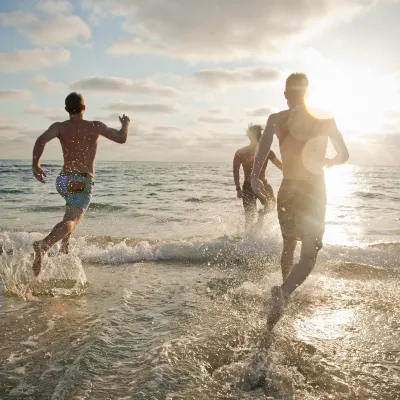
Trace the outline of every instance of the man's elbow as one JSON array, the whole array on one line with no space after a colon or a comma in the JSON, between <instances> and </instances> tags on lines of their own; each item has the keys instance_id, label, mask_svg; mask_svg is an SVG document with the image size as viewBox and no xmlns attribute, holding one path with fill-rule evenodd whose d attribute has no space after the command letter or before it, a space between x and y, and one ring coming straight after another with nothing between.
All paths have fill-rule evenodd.
<instances>
[{"instance_id":1,"label":"man's elbow","mask_svg":"<svg viewBox=\"0 0 400 400\"><path fill-rule=\"evenodd\" d=\"M347 148L343 151L342 158L342 163L346 163L349 159L350 155L349 157L349 153L347 149Z\"/></svg>"},{"instance_id":2,"label":"man's elbow","mask_svg":"<svg viewBox=\"0 0 400 400\"><path fill-rule=\"evenodd\" d=\"M127 142L127 138L128 137L124 136L120 138L119 137L118 143L121 144L125 144Z\"/></svg>"}]
</instances>

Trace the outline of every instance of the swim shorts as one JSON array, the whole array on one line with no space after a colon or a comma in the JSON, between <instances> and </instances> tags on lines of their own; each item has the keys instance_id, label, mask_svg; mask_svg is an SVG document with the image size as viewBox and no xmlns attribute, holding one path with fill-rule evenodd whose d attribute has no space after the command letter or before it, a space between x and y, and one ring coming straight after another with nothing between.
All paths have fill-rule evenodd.
<instances>
[{"instance_id":1,"label":"swim shorts","mask_svg":"<svg viewBox=\"0 0 400 400\"><path fill-rule=\"evenodd\" d=\"M326 191L324 182L313 182L284 179L281 184L278 194L277 204L278 212L278 218L280 223L282 235L284 239L301 241L304 237L309 237L314 240L317 248L321 249L323 245L322 241L325 229Z\"/></svg>"},{"instance_id":2,"label":"swim shorts","mask_svg":"<svg viewBox=\"0 0 400 400\"><path fill-rule=\"evenodd\" d=\"M243 200L243 204L246 214L248 213L250 214L256 212L257 207L256 203L257 197L254 193L251 187L251 183L246 181L245 181L242 188ZM272 207L276 202L272 187L265 181L263 181L264 186L267 193L266 199L260 199L261 204L270 211Z\"/></svg>"},{"instance_id":3,"label":"swim shorts","mask_svg":"<svg viewBox=\"0 0 400 400\"><path fill-rule=\"evenodd\" d=\"M83 174L61 174L57 176L56 183L56 187L58 192L66 201L66 205L75 207L80 208L84 211L89 207L91 200L93 189L94 184L92 179L89 175L81 173Z\"/></svg>"}]
</instances>

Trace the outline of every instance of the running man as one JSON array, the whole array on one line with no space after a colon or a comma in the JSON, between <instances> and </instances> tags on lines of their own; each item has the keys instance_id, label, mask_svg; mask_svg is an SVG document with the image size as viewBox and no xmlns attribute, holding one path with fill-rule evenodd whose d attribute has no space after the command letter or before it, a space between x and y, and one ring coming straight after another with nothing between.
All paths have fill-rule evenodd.
<instances>
[{"instance_id":1,"label":"running man","mask_svg":"<svg viewBox=\"0 0 400 400\"><path fill-rule=\"evenodd\" d=\"M250 145L238 150L235 154L233 162L233 174L238 198L242 199L245 212L245 229L247 229L254 223L257 212L257 206L256 201L257 197L253 192L251 186L251 173L253 166L256 149L261 136L262 128L260 125L252 125L250 124L246 132L246 136L250 139ZM271 210L275 207L276 202L272 188L267 182L265 176L266 169L269 159L278 168L282 171L282 163L271 150L266 159L260 172L260 177L266 191L266 196L260 199L264 208L260 212L260 217ZM239 173L241 164L243 166L244 176L244 181L242 189L240 186L240 175Z\"/></svg>"},{"instance_id":2,"label":"running man","mask_svg":"<svg viewBox=\"0 0 400 400\"><path fill-rule=\"evenodd\" d=\"M258 197L263 198L268 194L260 177L264 163L269 153L274 133L278 137L283 167L283 179L278 194L277 204L279 221L283 238L283 247L281 262L283 285L272 287L272 307L268 320L271 329L281 317L285 303L293 291L304 282L314 268L318 252L321 248L325 225L326 194L323 168L341 164L348 160L349 154L342 135L338 129L333 118L319 119L311 114L306 107L304 98L308 85L308 77L302 73L293 73L286 79L285 96L289 109L269 116L265 129L260 141L253 168L251 182L252 189ZM333 159L325 158L329 137L337 154ZM293 259L297 241L302 242L299 262L293 266Z\"/></svg>"},{"instance_id":3,"label":"running man","mask_svg":"<svg viewBox=\"0 0 400 400\"><path fill-rule=\"evenodd\" d=\"M98 121L88 121L83 119L83 115L86 108L82 96L75 92L68 95L65 100L65 109L69 114L69 120L52 124L36 141L33 151L33 161L32 166L33 174L38 181L45 183L46 175L40 166L40 160L46 144L53 139L58 138L61 144L64 161L64 165L56 181L56 187L58 192L66 201L65 213L62 221L55 225L50 234L42 240L33 243L34 253L34 260L32 268L35 276L40 275L44 256L49 249L58 241L62 240L60 251L68 254L70 236L81 220L90 203L92 195L96 155L99 135L118 143L125 143L127 139L130 120L125 114L119 118L122 125L120 130L113 129Z\"/></svg>"}]
</instances>

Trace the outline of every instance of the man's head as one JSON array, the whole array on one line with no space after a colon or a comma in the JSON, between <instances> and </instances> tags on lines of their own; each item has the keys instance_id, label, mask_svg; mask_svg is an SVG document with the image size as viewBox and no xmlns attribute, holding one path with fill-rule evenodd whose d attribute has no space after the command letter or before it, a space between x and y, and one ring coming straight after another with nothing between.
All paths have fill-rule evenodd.
<instances>
[{"instance_id":1,"label":"man's head","mask_svg":"<svg viewBox=\"0 0 400 400\"><path fill-rule=\"evenodd\" d=\"M292 73L286 80L285 92L284 92L289 108L291 108L297 105L304 103L304 99L308 86L308 79L305 73Z\"/></svg>"},{"instance_id":2,"label":"man's head","mask_svg":"<svg viewBox=\"0 0 400 400\"><path fill-rule=\"evenodd\" d=\"M81 94L74 92L68 95L65 100L65 110L71 115L76 115L82 113L86 108L84 102L84 100Z\"/></svg>"},{"instance_id":3,"label":"man's head","mask_svg":"<svg viewBox=\"0 0 400 400\"><path fill-rule=\"evenodd\" d=\"M258 142L260 139L262 133L262 129L261 125L257 125L249 124L248 128L246 132L247 135L251 142Z\"/></svg>"}]
</instances>

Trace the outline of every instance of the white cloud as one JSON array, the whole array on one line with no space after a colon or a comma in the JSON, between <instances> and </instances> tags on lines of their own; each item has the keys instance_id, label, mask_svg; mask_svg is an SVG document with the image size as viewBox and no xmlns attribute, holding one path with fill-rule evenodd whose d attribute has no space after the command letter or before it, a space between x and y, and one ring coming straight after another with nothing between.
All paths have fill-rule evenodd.
<instances>
[{"instance_id":1,"label":"white cloud","mask_svg":"<svg viewBox=\"0 0 400 400\"><path fill-rule=\"evenodd\" d=\"M21 27L26 25L30 25L34 24L38 22L36 15L32 13L20 11L15 11L8 13L0 13L0 24L3 26Z\"/></svg>"},{"instance_id":2,"label":"white cloud","mask_svg":"<svg viewBox=\"0 0 400 400\"><path fill-rule=\"evenodd\" d=\"M52 46L63 45L73 43L77 43L78 38L91 39L91 29L81 17L74 15L63 15L64 12L67 13L71 11L66 2L61 2L55 3L49 2L39 3L39 8L47 9L50 15L49 17L39 19L34 13L19 11L15 11L8 13L0 13L0 24L3 26L12 26L18 29L20 33L36 45L45 46Z\"/></svg>"},{"instance_id":3,"label":"white cloud","mask_svg":"<svg viewBox=\"0 0 400 400\"><path fill-rule=\"evenodd\" d=\"M199 118L198 119L199 122L209 123L216 124L214 123L220 124L231 123L235 121L231 120L233 119L221 117L207 116L203 116Z\"/></svg>"},{"instance_id":4,"label":"white cloud","mask_svg":"<svg viewBox=\"0 0 400 400\"><path fill-rule=\"evenodd\" d=\"M68 114L64 109L60 108L43 108L32 105L29 105L25 111L28 114L43 116L45 118L52 121L63 121L69 119Z\"/></svg>"},{"instance_id":5,"label":"white cloud","mask_svg":"<svg viewBox=\"0 0 400 400\"><path fill-rule=\"evenodd\" d=\"M156 131L171 132L171 133L176 132L178 132L182 130L178 127L172 126L157 126L153 129Z\"/></svg>"},{"instance_id":6,"label":"white cloud","mask_svg":"<svg viewBox=\"0 0 400 400\"><path fill-rule=\"evenodd\" d=\"M59 1L42 0L36 5L37 9L45 13L50 14L70 14L72 11L72 6L70 2L61 0Z\"/></svg>"},{"instance_id":7,"label":"white cloud","mask_svg":"<svg viewBox=\"0 0 400 400\"><path fill-rule=\"evenodd\" d=\"M169 97L179 96L180 92L172 87L160 86L149 80L132 80L119 77L107 76L90 76L90 77L74 82L69 86L74 90L82 90L103 92L116 93L124 93L147 94L157 95Z\"/></svg>"},{"instance_id":8,"label":"white cloud","mask_svg":"<svg viewBox=\"0 0 400 400\"><path fill-rule=\"evenodd\" d=\"M24 90L16 89L14 90L0 90L0 99L1 101L8 100L15 100L28 99L32 96L29 90Z\"/></svg>"},{"instance_id":9,"label":"white cloud","mask_svg":"<svg viewBox=\"0 0 400 400\"><path fill-rule=\"evenodd\" d=\"M260 108L252 110L246 110L246 115L250 116L259 117L267 117L272 113L272 109L271 109L267 107L264 107Z\"/></svg>"},{"instance_id":10,"label":"white cloud","mask_svg":"<svg viewBox=\"0 0 400 400\"><path fill-rule=\"evenodd\" d=\"M116 16L125 18L125 30L132 34L132 39L116 41L107 52L113 55L121 55L147 53L155 53L186 58L190 60L209 59L217 60L250 57L264 57L270 53L279 51L287 44L317 33L336 22L348 21L352 17L368 9L377 1L361 2L357 0L253 0L249 2L245 0L205 0L201 1L195 0L176 1L164 0L147 1L143 0L82 0L82 6L92 11L95 17L105 17Z\"/></svg>"},{"instance_id":11,"label":"white cloud","mask_svg":"<svg viewBox=\"0 0 400 400\"><path fill-rule=\"evenodd\" d=\"M215 69L205 70L196 73L191 77L194 81L200 84L212 87L218 87L232 85L242 85L266 83L277 81L280 77L280 72L274 68L262 67L250 67L246 68L237 68L229 70L220 68Z\"/></svg>"},{"instance_id":12,"label":"white cloud","mask_svg":"<svg viewBox=\"0 0 400 400\"><path fill-rule=\"evenodd\" d=\"M19 50L8 53L0 53L0 69L4 71L12 72L29 71L52 67L56 65L65 63L70 60L70 52L65 49L54 49L54 50L47 48L34 48L36 49L23 50Z\"/></svg>"},{"instance_id":13,"label":"white cloud","mask_svg":"<svg viewBox=\"0 0 400 400\"><path fill-rule=\"evenodd\" d=\"M91 39L91 28L78 16L56 16L48 21L44 21L40 24L34 26L30 29L24 32L24 33L34 44L46 46L51 46L62 45L76 42L78 38L82 37L86 39Z\"/></svg>"},{"instance_id":14,"label":"white cloud","mask_svg":"<svg viewBox=\"0 0 400 400\"><path fill-rule=\"evenodd\" d=\"M161 114L167 114L176 113L180 111L180 107L178 105L170 104L155 103L151 104L145 104L126 102L117 102L119 103L108 104L105 108L112 111L117 111L126 113L131 112L138 113Z\"/></svg>"},{"instance_id":15,"label":"white cloud","mask_svg":"<svg viewBox=\"0 0 400 400\"><path fill-rule=\"evenodd\" d=\"M54 92L61 91L65 91L68 89L68 85L64 83L60 82L53 82L49 80L46 76L42 74L39 74L34 77L33 82L36 85L41 89L45 91L56 91Z\"/></svg>"}]
</instances>

